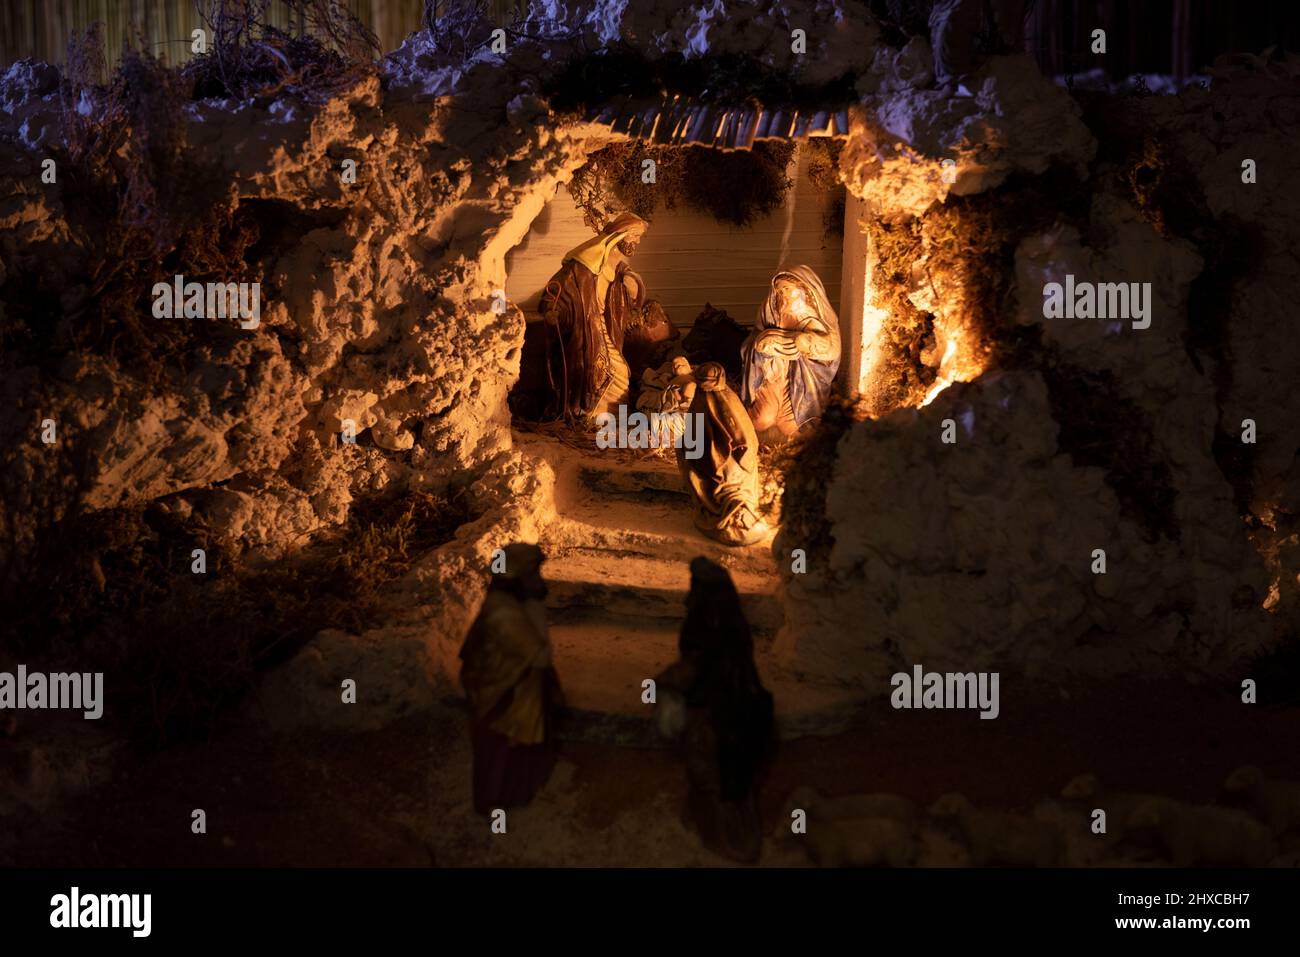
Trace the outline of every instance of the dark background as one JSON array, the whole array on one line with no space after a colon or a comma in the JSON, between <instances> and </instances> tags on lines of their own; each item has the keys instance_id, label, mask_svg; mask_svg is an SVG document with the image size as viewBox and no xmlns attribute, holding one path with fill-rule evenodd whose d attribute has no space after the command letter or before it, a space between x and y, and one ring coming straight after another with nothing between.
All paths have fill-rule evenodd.
<instances>
[{"instance_id":1,"label":"dark background","mask_svg":"<svg viewBox=\"0 0 1300 957\"><path fill-rule=\"evenodd\" d=\"M1293 51L1300 49L1300 3L1290 0L1253 3L1230 0L1030 0L1025 45L1046 73L1071 73L1102 67L1115 81L1137 73L1163 73L1183 77L1196 72L1225 52L1259 53L1274 45ZM69 31L83 30L96 20L105 22L107 49L113 57L135 24L156 52L165 52L173 63L189 58L189 32L199 24L194 0L7 0L0 4L0 66L28 56L61 63ZM421 25L425 0L341 0L377 34L382 51L392 50ZM922 0L870 0L869 7L921 33L931 4ZM271 22L293 33L297 23L278 3L271 3ZM1091 31L1099 26L1107 30L1107 55L1091 54ZM486 0L485 5L494 18L507 19L512 0Z\"/></svg>"}]
</instances>

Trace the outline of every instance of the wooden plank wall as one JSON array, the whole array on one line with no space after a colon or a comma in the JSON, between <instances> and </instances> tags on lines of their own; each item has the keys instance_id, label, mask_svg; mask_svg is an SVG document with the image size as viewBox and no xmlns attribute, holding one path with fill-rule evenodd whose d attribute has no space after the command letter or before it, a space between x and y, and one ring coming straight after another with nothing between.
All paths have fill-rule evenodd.
<instances>
[{"instance_id":1,"label":"wooden plank wall","mask_svg":"<svg viewBox=\"0 0 1300 957\"><path fill-rule=\"evenodd\" d=\"M804 151L796 150L792 173L795 183L782 209L742 230L684 207L659 211L631 263L646 281L649 297L659 299L674 324L687 329L707 301L745 325L751 324L777 267L805 263L817 271L826 286L831 303L839 308L843 237L837 232L826 235L825 215L834 197L813 187L806 176ZM534 317L543 287L560 265L563 255L591 235L566 189L562 186L534 223L524 241L507 255L506 296Z\"/></svg>"}]
</instances>

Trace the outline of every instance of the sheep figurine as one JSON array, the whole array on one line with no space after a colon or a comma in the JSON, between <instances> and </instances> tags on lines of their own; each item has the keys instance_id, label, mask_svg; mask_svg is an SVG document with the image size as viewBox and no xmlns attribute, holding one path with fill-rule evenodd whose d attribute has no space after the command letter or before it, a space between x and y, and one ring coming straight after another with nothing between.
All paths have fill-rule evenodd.
<instances>
[{"instance_id":1,"label":"sheep figurine","mask_svg":"<svg viewBox=\"0 0 1300 957\"><path fill-rule=\"evenodd\" d=\"M807 836L809 857L818 865L824 867L906 867L915 863L918 849L916 834L900 821L887 818L858 818L833 821L821 821L811 826Z\"/></svg>"},{"instance_id":2,"label":"sheep figurine","mask_svg":"<svg viewBox=\"0 0 1300 957\"><path fill-rule=\"evenodd\" d=\"M1145 804L1153 802L1173 802L1166 798L1148 794L1111 790L1102 788L1096 774L1083 774L1072 779L1061 792L1063 799L1083 803L1090 811L1098 808L1106 812L1106 832L1104 836L1106 845L1117 845L1121 843L1143 845L1143 833L1130 833L1129 821L1135 809Z\"/></svg>"},{"instance_id":3,"label":"sheep figurine","mask_svg":"<svg viewBox=\"0 0 1300 957\"><path fill-rule=\"evenodd\" d=\"M1289 833L1300 832L1300 783L1269 780L1257 766L1243 766L1232 772L1225 781L1223 789L1232 803L1243 804L1258 818L1269 826L1277 837L1281 838Z\"/></svg>"},{"instance_id":4,"label":"sheep figurine","mask_svg":"<svg viewBox=\"0 0 1300 957\"><path fill-rule=\"evenodd\" d=\"M919 824L919 814L915 803L898 795L884 792L827 797L809 786L795 789L786 802L788 809L803 808L811 819L838 820L864 818L890 818L914 828Z\"/></svg>"},{"instance_id":5,"label":"sheep figurine","mask_svg":"<svg viewBox=\"0 0 1300 957\"><path fill-rule=\"evenodd\" d=\"M1155 834L1159 843L1175 867L1204 866L1265 866L1276 852L1268 829L1241 811L1204 805L1186 805L1166 798L1142 802L1134 809L1127 822L1127 829Z\"/></svg>"},{"instance_id":6,"label":"sheep figurine","mask_svg":"<svg viewBox=\"0 0 1300 957\"><path fill-rule=\"evenodd\" d=\"M787 800L777 836L783 841L795 839L803 844L811 860L820 866L908 866L915 863L918 851L917 833L920 817L913 802L894 794L878 793L828 798L808 786L795 790ZM797 808L803 810L807 817L807 835L792 835L789 828L792 815Z\"/></svg>"},{"instance_id":7,"label":"sheep figurine","mask_svg":"<svg viewBox=\"0 0 1300 957\"><path fill-rule=\"evenodd\" d=\"M1065 845L1061 832L1049 823L1010 813L978 810L960 793L948 793L936 800L929 810L930 817L936 821L953 824L963 839L975 866L1000 865L1018 867L1048 867L1063 866Z\"/></svg>"}]
</instances>

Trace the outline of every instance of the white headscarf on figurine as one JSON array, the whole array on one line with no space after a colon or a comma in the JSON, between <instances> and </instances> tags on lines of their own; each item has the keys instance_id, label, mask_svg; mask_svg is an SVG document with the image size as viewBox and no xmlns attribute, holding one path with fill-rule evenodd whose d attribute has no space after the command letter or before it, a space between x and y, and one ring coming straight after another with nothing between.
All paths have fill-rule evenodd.
<instances>
[{"instance_id":1,"label":"white headscarf on figurine","mask_svg":"<svg viewBox=\"0 0 1300 957\"><path fill-rule=\"evenodd\" d=\"M831 337L833 359L821 362L802 355L789 361L793 372L791 387L791 403L796 425L800 426L817 416L828 400L840 359L840 333L837 313L831 305L822 282L814 270L806 264L780 269L772 278L768 296L760 306L756 324L758 332L772 328L781 328L782 298L778 286L783 282L793 281L803 290L812 315L803 317L797 330L826 334ZM778 363L771 357L758 352L752 347L755 336L751 335L744 348L745 374L742 384L743 400L751 403Z\"/></svg>"}]
</instances>

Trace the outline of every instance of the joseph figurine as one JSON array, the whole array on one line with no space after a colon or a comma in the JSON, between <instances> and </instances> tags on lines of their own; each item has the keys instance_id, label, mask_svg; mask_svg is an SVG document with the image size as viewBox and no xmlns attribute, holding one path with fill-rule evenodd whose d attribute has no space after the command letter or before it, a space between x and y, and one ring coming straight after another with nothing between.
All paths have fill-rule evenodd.
<instances>
[{"instance_id":1,"label":"joseph figurine","mask_svg":"<svg viewBox=\"0 0 1300 957\"><path fill-rule=\"evenodd\" d=\"M540 312L547 325L549 366L552 392L551 414L584 424L603 411L617 412L617 406L627 400L630 381L629 367L621 351L629 317L645 305L645 283L627 264L648 226L647 221L626 212L612 220L599 235L566 253L561 268L546 285L540 304Z\"/></svg>"}]
</instances>

